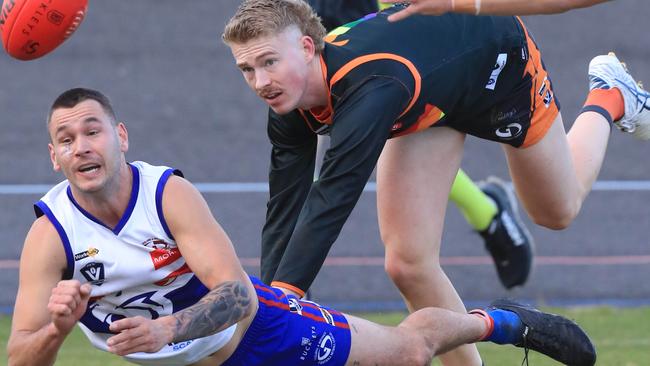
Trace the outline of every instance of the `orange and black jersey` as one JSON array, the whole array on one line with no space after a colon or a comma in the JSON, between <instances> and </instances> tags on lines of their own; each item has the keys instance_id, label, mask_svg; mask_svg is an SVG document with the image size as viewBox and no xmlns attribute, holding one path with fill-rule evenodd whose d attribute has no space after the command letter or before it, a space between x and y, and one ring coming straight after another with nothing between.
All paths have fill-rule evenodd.
<instances>
[{"instance_id":1,"label":"orange and black jersey","mask_svg":"<svg viewBox=\"0 0 650 366\"><path fill-rule=\"evenodd\" d=\"M466 133L516 146L527 146L536 142L542 137L558 110L549 80L541 64L539 52L519 20L514 17L491 17L450 14L442 16L413 16L396 23L389 23L386 18L397 7L393 7L330 31L320 60L330 95L327 107L306 111L295 111L283 117L270 113L268 131L273 146L270 175L270 198L263 235L262 274L264 282L277 281L306 291L311 284L370 176L387 139L434 126L447 126ZM317 133L331 135L331 146L325 155L319 179L312 183ZM531 122L543 127L531 127Z\"/></svg>"}]
</instances>

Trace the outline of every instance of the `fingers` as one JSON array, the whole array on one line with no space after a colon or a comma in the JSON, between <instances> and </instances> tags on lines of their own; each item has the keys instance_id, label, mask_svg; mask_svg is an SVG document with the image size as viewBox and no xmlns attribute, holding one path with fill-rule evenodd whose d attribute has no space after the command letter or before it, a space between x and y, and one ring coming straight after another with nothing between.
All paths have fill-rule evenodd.
<instances>
[{"instance_id":1,"label":"fingers","mask_svg":"<svg viewBox=\"0 0 650 366\"><path fill-rule=\"evenodd\" d=\"M136 352L156 352L162 348L167 343L164 338L154 320L146 319L141 316L130 318L125 318L115 322L110 325L111 332L119 333L107 339L107 344L110 352L121 356Z\"/></svg>"},{"instance_id":2,"label":"fingers","mask_svg":"<svg viewBox=\"0 0 650 366\"><path fill-rule=\"evenodd\" d=\"M109 348L109 352L122 356L134 352L144 351L148 342L146 335L146 331L142 324L141 318L136 317L134 318L126 318L111 324L110 329L112 332L119 333L107 339L107 344Z\"/></svg>"},{"instance_id":3,"label":"fingers","mask_svg":"<svg viewBox=\"0 0 650 366\"><path fill-rule=\"evenodd\" d=\"M389 16L388 19L391 22L396 22L418 13L428 15L440 15L449 12L454 11L454 0L413 0L407 7L400 11ZM393 0L385 0L387 1L394 2Z\"/></svg>"},{"instance_id":4,"label":"fingers","mask_svg":"<svg viewBox=\"0 0 650 366\"><path fill-rule=\"evenodd\" d=\"M53 315L67 316L72 314L82 301L79 281L73 280L67 281L60 281L55 288L52 289L50 299L48 304L48 308Z\"/></svg>"},{"instance_id":5,"label":"fingers","mask_svg":"<svg viewBox=\"0 0 650 366\"><path fill-rule=\"evenodd\" d=\"M388 21L392 22L396 22L404 19L414 14L415 13L414 6L415 5L410 5L404 9L388 16Z\"/></svg>"},{"instance_id":6,"label":"fingers","mask_svg":"<svg viewBox=\"0 0 650 366\"><path fill-rule=\"evenodd\" d=\"M144 318L136 316L137 317L130 317L121 319L110 324L109 330L114 333L119 333L126 330L138 327L144 320Z\"/></svg>"},{"instance_id":7,"label":"fingers","mask_svg":"<svg viewBox=\"0 0 650 366\"><path fill-rule=\"evenodd\" d=\"M91 293L92 287L90 284L86 283L84 283L80 288L80 293L82 300L89 298Z\"/></svg>"}]
</instances>

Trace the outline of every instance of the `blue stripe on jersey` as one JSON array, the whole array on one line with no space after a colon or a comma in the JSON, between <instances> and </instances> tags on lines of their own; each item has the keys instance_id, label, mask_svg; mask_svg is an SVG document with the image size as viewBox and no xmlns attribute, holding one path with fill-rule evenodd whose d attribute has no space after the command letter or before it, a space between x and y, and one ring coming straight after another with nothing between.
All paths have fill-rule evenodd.
<instances>
[{"instance_id":1,"label":"blue stripe on jersey","mask_svg":"<svg viewBox=\"0 0 650 366\"><path fill-rule=\"evenodd\" d=\"M39 217L45 214L50 221L54 226L58 233L62 241L67 261L67 267L63 276L63 279L67 280L72 278L74 271L74 262L72 250L68 237L65 231L62 226L56 218L45 202L39 200L39 201L35 203L35 210L40 210L40 216L38 211L36 212Z\"/></svg>"},{"instance_id":2,"label":"blue stripe on jersey","mask_svg":"<svg viewBox=\"0 0 650 366\"><path fill-rule=\"evenodd\" d=\"M155 195L156 209L160 222L164 230L168 237L174 240L174 238L170 231L165 219L164 216L162 204L162 197L165 185L169 178L173 174L181 176L183 175L180 171L170 168L163 173L158 182Z\"/></svg>"},{"instance_id":3,"label":"blue stripe on jersey","mask_svg":"<svg viewBox=\"0 0 650 366\"><path fill-rule=\"evenodd\" d=\"M129 163L128 164L131 168L133 180L131 194L130 198L129 203L125 212L120 221L117 225L113 231L117 236L127 222L131 215L133 211L139 195L139 189L140 175L138 169L134 165Z\"/></svg>"},{"instance_id":4,"label":"blue stripe on jersey","mask_svg":"<svg viewBox=\"0 0 650 366\"><path fill-rule=\"evenodd\" d=\"M139 184L140 178L138 169L133 165L129 163L132 173L133 181L129 203L123 215L114 229L105 224L78 204L72 194L70 185L68 186L66 192L70 200L73 204L85 217L98 224L105 227L111 231L117 236L127 222L131 215L136 204L139 191Z\"/></svg>"},{"instance_id":5,"label":"blue stripe on jersey","mask_svg":"<svg viewBox=\"0 0 650 366\"><path fill-rule=\"evenodd\" d=\"M175 313L197 303L197 301L210 291L195 275L185 285L164 295L164 297L169 299L173 306L172 313Z\"/></svg>"}]
</instances>

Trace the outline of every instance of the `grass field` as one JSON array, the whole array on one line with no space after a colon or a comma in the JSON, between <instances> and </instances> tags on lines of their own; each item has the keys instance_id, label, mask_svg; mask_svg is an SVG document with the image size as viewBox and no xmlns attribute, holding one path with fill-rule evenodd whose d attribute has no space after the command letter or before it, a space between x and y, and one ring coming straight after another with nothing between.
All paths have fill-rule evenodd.
<instances>
[{"instance_id":1,"label":"grass field","mask_svg":"<svg viewBox=\"0 0 650 366\"><path fill-rule=\"evenodd\" d=\"M569 317L575 320L584 327L595 343L598 351L598 366L650 366L650 308L642 308L624 309L599 307L599 308L553 309L546 309ZM66 341L60 352L56 365L61 366L83 365L88 366L121 366L130 365L119 358L93 349L79 330L75 329L73 333ZM480 344L479 348L487 366L519 366L523 358L523 350L508 346L499 346L488 344ZM10 326L10 317L0 317L0 343L3 347L0 351L0 364L7 365L6 347ZM395 324L403 318L404 314L366 314L362 316L384 324ZM545 357L530 353L530 364L534 366L554 366L559 364ZM437 361L432 365L440 365Z\"/></svg>"}]
</instances>

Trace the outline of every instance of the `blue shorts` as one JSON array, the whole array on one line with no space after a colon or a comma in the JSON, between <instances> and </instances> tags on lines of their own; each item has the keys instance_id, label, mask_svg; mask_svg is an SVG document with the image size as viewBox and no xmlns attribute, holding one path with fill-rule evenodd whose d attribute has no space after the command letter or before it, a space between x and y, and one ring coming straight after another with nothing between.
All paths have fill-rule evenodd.
<instances>
[{"instance_id":1,"label":"blue shorts","mask_svg":"<svg viewBox=\"0 0 650 366\"><path fill-rule=\"evenodd\" d=\"M252 366L321 365L332 366L345 365L350 352L351 334L347 320L342 313L321 306L312 302L298 299L292 296L285 296L282 291L265 285L258 279L251 276L259 301L259 310L241 342L231 357L222 366Z\"/></svg>"}]
</instances>

